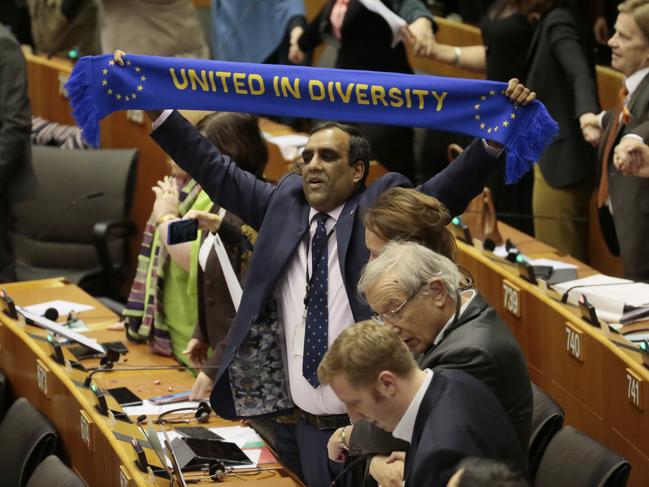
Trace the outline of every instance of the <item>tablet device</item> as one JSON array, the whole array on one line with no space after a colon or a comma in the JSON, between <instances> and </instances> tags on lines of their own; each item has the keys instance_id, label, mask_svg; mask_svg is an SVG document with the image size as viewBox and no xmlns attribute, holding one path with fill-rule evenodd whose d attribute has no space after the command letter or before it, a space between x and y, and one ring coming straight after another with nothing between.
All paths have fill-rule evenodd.
<instances>
[{"instance_id":1,"label":"tablet device","mask_svg":"<svg viewBox=\"0 0 649 487\"><path fill-rule=\"evenodd\" d=\"M234 443L229 442L189 438L182 438L197 456L209 460L218 460L227 466L240 465L252 465L253 463L238 446Z\"/></svg>"},{"instance_id":2,"label":"tablet device","mask_svg":"<svg viewBox=\"0 0 649 487\"><path fill-rule=\"evenodd\" d=\"M108 389L108 391L116 400L121 406L139 406L143 404L143 401L127 387L120 387Z\"/></svg>"},{"instance_id":3,"label":"tablet device","mask_svg":"<svg viewBox=\"0 0 649 487\"><path fill-rule=\"evenodd\" d=\"M98 358L106 355L102 353L90 348L83 345L78 345L76 346L69 347L69 351L74 355L77 360L81 360L93 358Z\"/></svg>"}]
</instances>

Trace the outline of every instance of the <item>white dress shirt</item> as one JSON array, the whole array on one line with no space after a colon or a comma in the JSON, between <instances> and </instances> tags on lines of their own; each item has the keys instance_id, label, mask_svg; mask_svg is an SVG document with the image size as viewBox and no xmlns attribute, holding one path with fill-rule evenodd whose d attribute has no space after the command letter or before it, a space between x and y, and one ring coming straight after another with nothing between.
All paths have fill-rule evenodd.
<instances>
[{"instance_id":1,"label":"white dress shirt","mask_svg":"<svg viewBox=\"0 0 649 487\"><path fill-rule=\"evenodd\" d=\"M429 369L425 369L424 371L427 375L411 402L408 408L391 434L396 438L411 443L415 424L419 410L425 394L433 378L433 371Z\"/></svg>"},{"instance_id":2,"label":"white dress shirt","mask_svg":"<svg viewBox=\"0 0 649 487\"><path fill-rule=\"evenodd\" d=\"M312 387L302 374L303 350L305 327L305 312L304 299L306 292L306 270L308 265L310 276L312 260L310 250L308 264L306 249L310 245L317 226L314 216L319 212L311 208L309 216L310 226L308 239L304 239L298 246L276 288L276 293L280 323L282 324L286 342L287 362L290 387L293 401L301 409L315 415L343 414L345 410L343 403L337 398L329 386ZM355 322L344 284L338 254L335 229L328 241L328 345L330 346L341 332ZM342 205L328 213L329 217L324 226L328 234L336 224L343 209Z\"/></svg>"}]
</instances>

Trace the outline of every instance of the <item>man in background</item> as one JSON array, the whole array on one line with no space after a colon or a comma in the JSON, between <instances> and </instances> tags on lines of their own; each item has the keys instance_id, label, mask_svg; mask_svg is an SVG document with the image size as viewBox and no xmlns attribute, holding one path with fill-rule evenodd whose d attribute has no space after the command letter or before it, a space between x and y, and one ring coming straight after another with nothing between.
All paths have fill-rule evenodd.
<instances>
[{"instance_id":1,"label":"man in background","mask_svg":"<svg viewBox=\"0 0 649 487\"><path fill-rule=\"evenodd\" d=\"M16 281L14 253L11 238L11 231L13 224L10 203L28 197L33 189L35 179L31 165L30 150L31 113L29 104L25 61L18 43L6 27L0 24L0 282Z\"/></svg>"},{"instance_id":2,"label":"man in background","mask_svg":"<svg viewBox=\"0 0 649 487\"><path fill-rule=\"evenodd\" d=\"M618 105L615 110L609 110L600 118L603 131L598 150L599 187L597 193L600 223L605 239L612 253L622 257L625 277L639 281L649 281L649 217L649 180L625 175L614 166L614 148L619 142L630 138L645 139L649 137L649 2L642 0L627 0L618 6L619 13L615 25L615 33L609 42L612 52L611 67L622 72L625 78Z\"/></svg>"}]
</instances>

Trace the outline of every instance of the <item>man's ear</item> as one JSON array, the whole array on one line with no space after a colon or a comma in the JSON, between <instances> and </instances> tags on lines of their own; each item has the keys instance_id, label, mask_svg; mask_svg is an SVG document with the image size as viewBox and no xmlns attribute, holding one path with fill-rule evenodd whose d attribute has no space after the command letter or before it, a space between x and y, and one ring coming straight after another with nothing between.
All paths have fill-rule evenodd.
<instances>
[{"instance_id":1,"label":"man's ear","mask_svg":"<svg viewBox=\"0 0 649 487\"><path fill-rule=\"evenodd\" d=\"M447 294L446 289L441 279L434 276L427 284L427 290L435 302L438 307L443 307L446 301Z\"/></svg>"},{"instance_id":2,"label":"man's ear","mask_svg":"<svg viewBox=\"0 0 649 487\"><path fill-rule=\"evenodd\" d=\"M380 372L377 378L377 388L382 397L393 397L396 393L396 377L393 372L386 370Z\"/></svg>"},{"instance_id":3,"label":"man's ear","mask_svg":"<svg viewBox=\"0 0 649 487\"><path fill-rule=\"evenodd\" d=\"M354 183L358 183L363 179L365 171L365 165L362 160L357 160L353 165L353 181Z\"/></svg>"}]
</instances>

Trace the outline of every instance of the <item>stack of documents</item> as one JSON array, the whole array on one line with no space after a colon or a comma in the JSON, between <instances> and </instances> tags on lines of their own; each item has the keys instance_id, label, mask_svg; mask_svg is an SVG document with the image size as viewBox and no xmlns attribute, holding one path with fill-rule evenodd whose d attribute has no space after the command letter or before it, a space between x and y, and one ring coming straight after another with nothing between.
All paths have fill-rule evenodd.
<instances>
[{"instance_id":1,"label":"stack of documents","mask_svg":"<svg viewBox=\"0 0 649 487\"><path fill-rule=\"evenodd\" d=\"M567 303L577 306L580 295L585 295L588 301L595 307L598 316L602 321L617 323L626 321L624 316L630 313L649 306L649 284L632 281L599 274L584 278L560 283L551 287L564 296L567 292ZM640 316L638 320L645 320L649 318Z\"/></svg>"}]
</instances>

